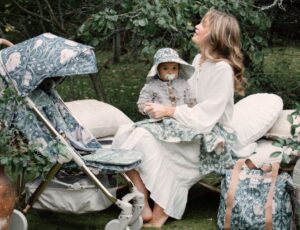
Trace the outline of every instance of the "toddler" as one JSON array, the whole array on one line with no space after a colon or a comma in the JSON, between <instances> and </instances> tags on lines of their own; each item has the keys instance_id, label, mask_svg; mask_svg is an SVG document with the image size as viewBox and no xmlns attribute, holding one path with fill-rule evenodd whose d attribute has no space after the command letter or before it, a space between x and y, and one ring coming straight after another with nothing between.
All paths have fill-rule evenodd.
<instances>
[{"instance_id":1,"label":"toddler","mask_svg":"<svg viewBox=\"0 0 300 230\"><path fill-rule=\"evenodd\" d=\"M140 95L137 103L139 111L143 114L145 114L144 108L146 102L150 102L157 103L164 105L176 106L186 104L190 107L194 106L196 104L196 100L192 93L189 85L188 84L187 80L194 72L194 67L181 59L176 51L170 48L163 48L158 50L154 56L154 64L149 72L147 76L147 82L140 92Z\"/></svg>"}]
</instances>

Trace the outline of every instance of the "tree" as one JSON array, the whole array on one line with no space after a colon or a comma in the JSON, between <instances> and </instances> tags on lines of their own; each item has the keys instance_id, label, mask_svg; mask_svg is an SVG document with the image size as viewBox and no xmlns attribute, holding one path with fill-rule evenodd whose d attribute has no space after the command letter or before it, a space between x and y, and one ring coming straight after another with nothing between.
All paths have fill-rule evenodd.
<instances>
[{"instance_id":1,"label":"tree","mask_svg":"<svg viewBox=\"0 0 300 230\"><path fill-rule=\"evenodd\" d=\"M122 37L119 41L126 41L113 47L118 47L122 46L122 50L130 51L133 55L140 50L146 55L151 54L152 56L158 47L171 47L181 51L185 59L189 60L190 52L196 52L190 41L192 33L194 32L194 25L198 23L206 12L211 8L215 8L235 15L240 23L242 34L242 42L248 76L251 82L257 83L261 78L255 78L251 79L251 73L258 72L262 72L261 70L263 59L262 48L267 46L266 38L267 32L271 25L271 21L267 14L255 5L255 0L246 0L242 1L230 0L225 1L213 0L138 0L124 0L111 5L106 5L104 9L92 15L85 20L78 31L78 36L86 42L98 47L105 47L108 42L117 41L116 36ZM121 52L114 52L118 55Z\"/></svg>"}]
</instances>

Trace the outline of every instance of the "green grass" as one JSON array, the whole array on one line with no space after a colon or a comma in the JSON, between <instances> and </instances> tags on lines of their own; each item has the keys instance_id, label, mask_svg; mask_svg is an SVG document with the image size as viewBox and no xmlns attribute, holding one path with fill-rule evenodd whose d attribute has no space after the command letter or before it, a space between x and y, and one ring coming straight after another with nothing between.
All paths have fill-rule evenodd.
<instances>
[{"instance_id":1,"label":"green grass","mask_svg":"<svg viewBox=\"0 0 300 230\"><path fill-rule=\"evenodd\" d=\"M103 211L78 215L72 214L66 214L50 212L44 212L32 210L28 213L27 217L29 225L29 230L80 230L104 230L106 223L115 218L119 215L120 211L114 204L110 207ZM187 207L182 220L178 221L173 219L168 220L166 224L160 229L165 230L212 230L216 229L216 221L219 198L219 194L208 190L199 185L195 185L190 191L189 196L189 200L187 204Z\"/></svg>"},{"instance_id":2,"label":"green grass","mask_svg":"<svg viewBox=\"0 0 300 230\"><path fill-rule=\"evenodd\" d=\"M284 67L281 72L287 74L285 75L289 75L291 72L300 74L300 67L299 63L300 57L300 47L298 46L291 46L289 47L275 47L268 49L267 48L264 52L265 58L264 65L264 69L265 73L273 73L277 71L277 69L278 65L282 67Z\"/></svg>"},{"instance_id":3,"label":"green grass","mask_svg":"<svg viewBox=\"0 0 300 230\"><path fill-rule=\"evenodd\" d=\"M299 63L300 59L300 46L292 46L290 47L276 47L264 50L265 57L263 67L265 73L261 76L265 79L261 79L261 82L265 82L262 88L267 92L275 93L282 97L284 104L285 109L289 109L293 108L296 102L300 103L300 96L299 92L300 88L300 67Z\"/></svg>"}]
</instances>

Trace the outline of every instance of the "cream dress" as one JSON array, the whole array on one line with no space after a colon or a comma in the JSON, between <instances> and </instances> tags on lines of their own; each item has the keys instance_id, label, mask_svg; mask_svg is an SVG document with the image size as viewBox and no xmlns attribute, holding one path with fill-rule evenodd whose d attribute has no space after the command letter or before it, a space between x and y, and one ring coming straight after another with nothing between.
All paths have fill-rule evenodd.
<instances>
[{"instance_id":1,"label":"cream dress","mask_svg":"<svg viewBox=\"0 0 300 230\"><path fill-rule=\"evenodd\" d=\"M143 128L135 128L131 125L120 126L113 143L113 148L135 149L144 153L144 157L138 169L141 177L153 200L163 208L165 213L171 217L181 219L186 206L188 193L190 187L200 180L204 175L200 175L199 170L200 160L199 162L200 146L196 143L170 143L159 141L151 134ZM190 85L198 104L191 108L186 105L177 106L174 114L174 118L184 125L198 130L202 133L210 132L214 125L218 122L231 129L231 120L233 112L234 98L234 89L233 72L231 66L227 63L223 61L215 63L206 60L200 67L200 55L197 55L192 63L195 68L195 72L189 80Z\"/></svg>"}]
</instances>

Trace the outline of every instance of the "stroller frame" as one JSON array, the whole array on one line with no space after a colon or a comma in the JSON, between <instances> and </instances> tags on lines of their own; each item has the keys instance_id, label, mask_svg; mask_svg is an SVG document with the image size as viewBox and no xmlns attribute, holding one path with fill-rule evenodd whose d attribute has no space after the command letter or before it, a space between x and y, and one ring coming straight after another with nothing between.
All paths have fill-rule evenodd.
<instances>
[{"instance_id":1,"label":"stroller frame","mask_svg":"<svg viewBox=\"0 0 300 230\"><path fill-rule=\"evenodd\" d=\"M125 195L122 199L118 199L112 195L87 166L81 157L65 139L53 126L36 107L33 101L28 96L24 96L24 100L28 107L36 114L37 118L41 120L55 138L67 148L68 152L68 158L72 160L76 163L80 170L82 170L111 202L119 207L122 210L117 219L112 220L105 225L105 230L137 230L141 228L143 223L141 215L144 205L144 195L138 191L127 175L123 172L120 174L125 180L129 186L129 193ZM27 201L25 207L22 211L25 214L27 214L49 183L63 166L64 162L59 160L52 167L40 184ZM19 196L23 183L23 175L20 175L17 181L17 192ZM0 44L10 47L14 45L11 42L5 39L0 39ZM17 92L18 92L18 88L14 87ZM74 117L79 124L81 123Z\"/></svg>"}]
</instances>

